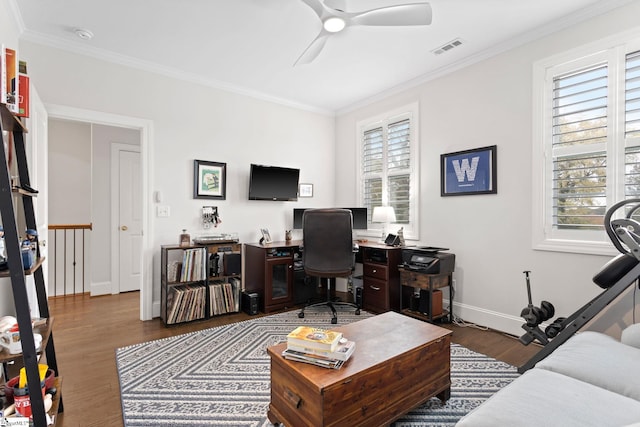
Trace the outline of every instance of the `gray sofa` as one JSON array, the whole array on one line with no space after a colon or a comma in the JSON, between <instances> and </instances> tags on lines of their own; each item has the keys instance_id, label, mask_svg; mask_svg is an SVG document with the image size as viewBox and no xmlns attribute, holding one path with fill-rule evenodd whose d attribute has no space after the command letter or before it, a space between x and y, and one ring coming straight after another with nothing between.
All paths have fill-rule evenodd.
<instances>
[{"instance_id":1,"label":"gray sofa","mask_svg":"<svg viewBox=\"0 0 640 427\"><path fill-rule=\"evenodd\" d=\"M578 427L617 427L640 426L640 323L624 330L620 341L602 333L589 331L576 334L551 354L461 419L455 427L544 427L549 426Z\"/></svg>"}]
</instances>

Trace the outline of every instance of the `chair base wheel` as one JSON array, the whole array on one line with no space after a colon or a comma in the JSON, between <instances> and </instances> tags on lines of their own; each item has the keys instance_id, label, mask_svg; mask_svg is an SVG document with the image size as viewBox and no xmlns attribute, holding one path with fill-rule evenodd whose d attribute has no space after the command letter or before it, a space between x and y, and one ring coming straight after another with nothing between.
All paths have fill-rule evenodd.
<instances>
[{"instance_id":1,"label":"chair base wheel","mask_svg":"<svg viewBox=\"0 0 640 427\"><path fill-rule=\"evenodd\" d=\"M304 318L304 314L305 313L301 312L299 314L298 312L298 317L300 318Z\"/></svg>"},{"instance_id":2,"label":"chair base wheel","mask_svg":"<svg viewBox=\"0 0 640 427\"><path fill-rule=\"evenodd\" d=\"M338 318L334 317L331 319L331 323L333 324L337 324L337 319Z\"/></svg>"},{"instance_id":3,"label":"chair base wheel","mask_svg":"<svg viewBox=\"0 0 640 427\"><path fill-rule=\"evenodd\" d=\"M355 312L356 315L360 315L360 309L357 309Z\"/></svg>"}]
</instances>

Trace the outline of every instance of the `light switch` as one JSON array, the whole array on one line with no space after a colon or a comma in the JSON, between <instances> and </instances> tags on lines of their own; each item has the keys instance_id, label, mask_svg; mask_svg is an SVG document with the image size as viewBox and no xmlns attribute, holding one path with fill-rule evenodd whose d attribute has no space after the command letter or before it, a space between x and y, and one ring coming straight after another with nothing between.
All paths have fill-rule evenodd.
<instances>
[{"instance_id":1,"label":"light switch","mask_svg":"<svg viewBox=\"0 0 640 427\"><path fill-rule=\"evenodd\" d=\"M161 206L157 206L157 217L169 217L170 215L170 207L165 205Z\"/></svg>"}]
</instances>

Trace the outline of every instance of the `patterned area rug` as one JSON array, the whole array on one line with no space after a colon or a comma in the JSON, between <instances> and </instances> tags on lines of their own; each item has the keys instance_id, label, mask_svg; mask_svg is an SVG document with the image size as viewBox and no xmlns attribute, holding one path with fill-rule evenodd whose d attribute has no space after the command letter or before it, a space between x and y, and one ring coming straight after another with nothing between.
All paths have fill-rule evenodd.
<instances>
[{"instance_id":1,"label":"patterned area rug","mask_svg":"<svg viewBox=\"0 0 640 427\"><path fill-rule=\"evenodd\" d=\"M270 399L270 361L265 349L286 339L286 334L302 323L323 328L330 328L329 317L325 312L307 312L304 319L298 319L296 311L267 316L196 332L116 349L116 360L120 383L123 414L125 427L146 426L272 426L266 416ZM438 398L433 398L395 422L392 426L452 426L463 416L518 376L516 368L454 344L451 348L451 369L452 387L450 400L444 406ZM338 324L346 324L372 315L364 312L359 316L345 312L338 315Z\"/></svg>"}]
</instances>

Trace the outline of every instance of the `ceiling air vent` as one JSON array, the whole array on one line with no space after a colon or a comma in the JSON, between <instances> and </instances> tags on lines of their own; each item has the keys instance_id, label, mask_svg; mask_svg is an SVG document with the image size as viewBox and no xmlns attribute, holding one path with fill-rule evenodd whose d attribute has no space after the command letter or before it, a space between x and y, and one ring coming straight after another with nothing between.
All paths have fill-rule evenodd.
<instances>
[{"instance_id":1,"label":"ceiling air vent","mask_svg":"<svg viewBox=\"0 0 640 427\"><path fill-rule=\"evenodd\" d=\"M449 42L432 51L435 55L439 55L451 50L462 45L463 43L460 39L456 39L454 40Z\"/></svg>"}]
</instances>

